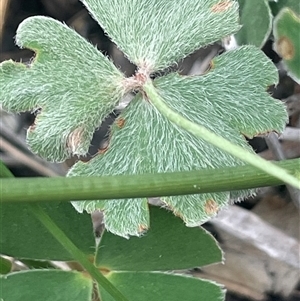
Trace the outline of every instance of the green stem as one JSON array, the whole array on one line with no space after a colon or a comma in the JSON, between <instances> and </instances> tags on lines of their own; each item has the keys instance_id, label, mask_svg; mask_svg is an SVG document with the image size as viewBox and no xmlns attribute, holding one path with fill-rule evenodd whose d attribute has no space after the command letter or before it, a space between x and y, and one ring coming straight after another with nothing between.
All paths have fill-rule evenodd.
<instances>
[{"instance_id":1,"label":"green stem","mask_svg":"<svg viewBox=\"0 0 300 301\"><path fill-rule=\"evenodd\" d=\"M81 264L92 277L92 278L96 280L98 284L110 294L115 300L120 301L129 301L113 284L109 282L95 266L89 261L85 254L80 251L66 235L54 222L45 212L38 204L31 204L30 207L32 212L35 216L47 229L57 240L72 256L75 259Z\"/></svg>"},{"instance_id":2,"label":"green stem","mask_svg":"<svg viewBox=\"0 0 300 301\"><path fill-rule=\"evenodd\" d=\"M197 137L202 139L224 151L254 166L292 186L300 190L300 181L285 170L268 161L265 160L257 155L253 154L241 147L232 143L223 137L217 135L203 126L201 126L190 121L168 107L158 93L151 80L148 80L143 88L150 100L157 109L173 123L186 130Z\"/></svg>"},{"instance_id":3,"label":"green stem","mask_svg":"<svg viewBox=\"0 0 300 301\"><path fill-rule=\"evenodd\" d=\"M196 171L135 175L123 175L99 177L75 177L67 178L63 177L51 178L36 178L0 179L0 200L4 202L42 202L78 200L110 199L163 196L193 194L211 192L241 190L265 186L281 185L283 182L250 165L230 167L216 169L207 169ZM299 169L300 163L300 159L296 159L277 162L275 164L286 169L292 173L296 173Z\"/></svg>"}]
</instances>

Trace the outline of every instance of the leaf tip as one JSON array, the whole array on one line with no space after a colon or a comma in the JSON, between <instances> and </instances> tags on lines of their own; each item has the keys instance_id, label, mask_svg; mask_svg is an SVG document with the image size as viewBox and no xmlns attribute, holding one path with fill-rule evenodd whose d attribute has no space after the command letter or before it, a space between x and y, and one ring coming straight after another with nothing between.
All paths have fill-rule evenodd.
<instances>
[{"instance_id":1,"label":"leaf tip","mask_svg":"<svg viewBox=\"0 0 300 301\"><path fill-rule=\"evenodd\" d=\"M138 229L138 233L142 234L141 235L146 231L148 230L148 225L144 224L139 224Z\"/></svg>"}]
</instances>

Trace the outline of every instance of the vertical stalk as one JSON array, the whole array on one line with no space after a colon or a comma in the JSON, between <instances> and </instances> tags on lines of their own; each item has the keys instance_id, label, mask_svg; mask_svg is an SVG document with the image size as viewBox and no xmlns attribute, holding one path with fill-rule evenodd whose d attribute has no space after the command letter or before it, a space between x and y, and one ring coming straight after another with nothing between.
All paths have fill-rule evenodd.
<instances>
[{"instance_id":1,"label":"vertical stalk","mask_svg":"<svg viewBox=\"0 0 300 301\"><path fill-rule=\"evenodd\" d=\"M57 240L72 256L75 260L76 259L97 282L100 286L104 289L117 301L129 301L104 275L90 262L84 253L79 250L67 236L55 223L38 204L30 204L29 206L33 214L47 229Z\"/></svg>"}]
</instances>

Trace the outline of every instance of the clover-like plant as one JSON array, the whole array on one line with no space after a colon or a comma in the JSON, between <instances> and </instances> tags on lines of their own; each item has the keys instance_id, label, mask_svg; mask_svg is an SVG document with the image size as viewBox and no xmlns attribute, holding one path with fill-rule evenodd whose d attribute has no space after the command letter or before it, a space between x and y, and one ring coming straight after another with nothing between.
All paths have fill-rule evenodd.
<instances>
[{"instance_id":1,"label":"clover-like plant","mask_svg":"<svg viewBox=\"0 0 300 301\"><path fill-rule=\"evenodd\" d=\"M138 92L129 105L116 120L111 128L108 146L87 163L79 162L70 169L69 176L134 174L211 169L241 165L248 162L295 186L299 185L298 181L285 171L257 157L246 141L245 136L249 138L272 131L281 132L287 120L287 115L284 105L266 92L267 87L277 83L277 69L259 49L252 46L245 46L217 57L212 61L206 74L199 76L182 76L175 72L152 80L152 75L173 65L200 47L210 44L240 30L237 0L182 0L178 1L146 0L82 0L84 4L113 41L137 67L136 74L128 79L114 66L112 62L70 28L53 19L44 17L31 17L24 21L17 30L16 41L19 46L31 49L35 52L35 57L29 65L8 61L1 64L0 85L0 99L4 108L14 112L41 109L33 125L28 129L27 140L32 151L49 160L62 161L72 155L83 155L87 153L94 130L119 102L124 95L133 91ZM80 212L101 209L104 213L106 229L121 236L140 235L149 227L149 212L146 198L120 200L73 202L74 207ZM188 226L199 225L215 215L220 208L228 204L231 199L238 200L254 192L242 191L196 194L198 188L195 182L195 195L162 197L163 204L183 219Z\"/></svg>"},{"instance_id":2,"label":"clover-like plant","mask_svg":"<svg viewBox=\"0 0 300 301\"><path fill-rule=\"evenodd\" d=\"M33 125L28 129L27 140L32 151L49 160L60 162L73 155L83 156L87 153L94 131L127 93L136 92L135 97L113 124L110 131L108 146L87 163L77 162L68 173L69 177L100 175L136 175L178 171L179 178L187 171L241 166L247 162L292 185L299 187L299 181L285 170L256 156L244 138L273 131L281 132L288 118L284 105L266 92L267 87L277 82L277 70L260 50L252 46L244 46L216 57L205 74L200 76L182 76L175 72L153 79L154 75L160 74L200 47L210 44L240 30L237 0L152 0L81 0L110 37L137 68L135 75L127 79L111 61L66 25L47 17L32 17L22 22L17 31L16 41L19 46L33 49L36 57L27 65L10 61L3 62L0 67L0 101L6 110L16 112L31 110L39 112ZM224 289L212 282L167 272L222 261L222 253L213 237L201 228L188 229L171 213L155 207L149 209L146 197L137 199L73 201L73 205L82 215L71 210L69 203L54 203L42 205L24 203L16 207L8 202L0 204L0 214L3 234L0 238L0 253L18 258L29 266L45 268L45 260L78 261L85 271L62 271L49 268L10 273L0 277L0 299L20 300L20 291L14 288L22 286L22 292L28 300L40 300L41 296L53 300L136 300L224 300ZM194 181L192 195L161 197L162 203L189 226L199 225L215 215L218 210L232 200L239 200L253 192L252 190L198 194L200 182ZM88 213L100 208L104 213L106 229L96 245ZM11 265L0 255L0 273L7 273ZM151 215L151 228L142 238L132 237L129 241L122 237L141 236L149 226ZM1 176L12 176L0 163ZM112 190L116 182L112 181L108 184ZM40 227L34 215L46 228ZM11 228L11 219L17 220Z\"/></svg>"}]
</instances>

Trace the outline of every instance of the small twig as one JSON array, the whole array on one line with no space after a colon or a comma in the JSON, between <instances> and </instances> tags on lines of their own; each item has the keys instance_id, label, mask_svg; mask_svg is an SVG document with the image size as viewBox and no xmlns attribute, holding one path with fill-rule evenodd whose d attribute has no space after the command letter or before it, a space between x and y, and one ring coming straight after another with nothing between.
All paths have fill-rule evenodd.
<instances>
[{"instance_id":1,"label":"small twig","mask_svg":"<svg viewBox=\"0 0 300 301\"><path fill-rule=\"evenodd\" d=\"M27 166L38 172L39 174L52 177L53 176L57 176L59 175L55 172L44 166L33 158L25 154L19 150L2 137L0 137L0 147L3 151L7 152L18 161Z\"/></svg>"},{"instance_id":2,"label":"small twig","mask_svg":"<svg viewBox=\"0 0 300 301\"><path fill-rule=\"evenodd\" d=\"M3 29L6 16L7 11L9 4L9 0L1 0L0 3L0 10L1 14L0 21L0 39L2 39L3 35Z\"/></svg>"},{"instance_id":3,"label":"small twig","mask_svg":"<svg viewBox=\"0 0 300 301\"><path fill-rule=\"evenodd\" d=\"M292 141L299 142L300 144L300 128L286 127L286 128L278 138L279 140L286 141Z\"/></svg>"},{"instance_id":4,"label":"small twig","mask_svg":"<svg viewBox=\"0 0 300 301\"><path fill-rule=\"evenodd\" d=\"M3 122L1 119L0 124L1 131L0 136L5 140L11 145L15 148L19 150L21 152L26 156L30 158L34 158L34 162L38 163L45 168L47 168L55 173L56 177L58 175L65 175L66 171L66 167L65 169L61 164L55 164L45 161L39 157L33 155L31 151L29 150L27 145L23 138L20 134L17 134L7 126L6 122ZM33 169L32 167L28 165L29 168ZM20 162L19 159L18 161L14 161L16 162ZM7 155L11 155L9 152ZM44 175L43 172L42 175ZM1 144L0 147L1 149Z\"/></svg>"},{"instance_id":5,"label":"small twig","mask_svg":"<svg viewBox=\"0 0 300 301\"><path fill-rule=\"evenodd\" d=\"M267 223L260 218L255 214L249 211L233 205L229 210L224 210L219 213L218 216L210 221L213 225L240 240L250 244L267 255L269 257L278 260L293 269L299 269L299 254L300 244L296 239L287 235L283 232Z\"/></svg>"}]
</instances>

